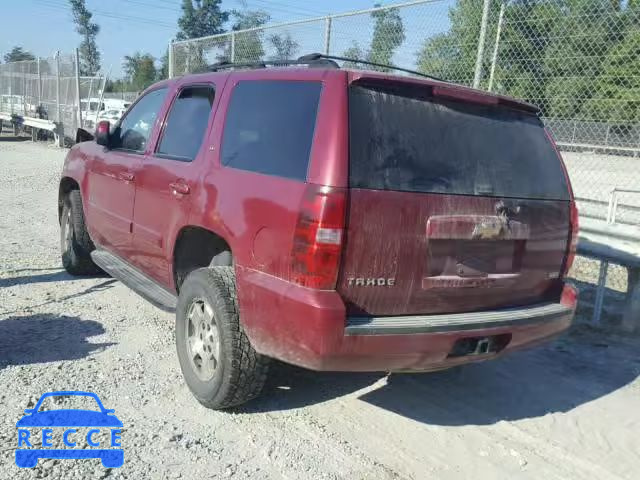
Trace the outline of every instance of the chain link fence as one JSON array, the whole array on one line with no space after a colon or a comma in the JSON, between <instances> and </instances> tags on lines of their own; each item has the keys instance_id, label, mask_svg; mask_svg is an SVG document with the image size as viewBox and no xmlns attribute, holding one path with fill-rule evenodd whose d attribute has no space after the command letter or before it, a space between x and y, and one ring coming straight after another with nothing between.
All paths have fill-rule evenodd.
<instances>
[{"instance_id":1,"label":"chain link fence","mask_svg":"<svg viewBox=\"0 0 640 480\"><path fill-rule=\"evenodd\" d=\"M104 88L104 77L90 76L80 76L76 70L75 56L59 54L56 57L0 64L0 113L11 115L49 120L61 125L64 136L74 140L76 131L80 124L81 115L83 128L90 129L94 127L101 95Z\"/></svg>"},{"instance_id":2,"label":"chain link fence","mask_svg":"<svg viewBox=\"0 0 640 480\"><path fill-rule=\"evenodd\" d=\"M615 187L634 187L640 177L640 5L638 1L594 0L541 0L533 2L489 0L485 17L482 0L424 0L391 6L171 43L170 49L170 76L199 71L216 62L227 61L239 63L294 58L305 53L320 52L412 68L455 82L522 98L540 106L543 118L564 152L583 215L604 219L609 193ZM640 201L630 198L621 204L619 222L638 223Z\"/></svg>"},{"instance_id":3,"label":"chain link fence","mask_svg":"<svg viewBox=\"0 0 640 480\"><path fill-rule=\"evenodd\" d=\"M138 96L140 92L104 92L104 99L113 99L122 100L126 102L133 102Z\"/></svg>"}]
</instances>

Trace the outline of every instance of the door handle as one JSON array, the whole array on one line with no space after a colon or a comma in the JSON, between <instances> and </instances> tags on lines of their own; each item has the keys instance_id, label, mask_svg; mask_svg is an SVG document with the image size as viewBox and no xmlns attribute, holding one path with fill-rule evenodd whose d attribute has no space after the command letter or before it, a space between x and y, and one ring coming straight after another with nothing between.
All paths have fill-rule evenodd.
<instances>
[{"instance_id":1,"label":"door handle","mask_svg":"<svg viewBox=\"0 0 640 480\"><path fill-rule=\"evenodd\" d=\"M135 177L135 176L133 173L129 172L120 172L119 177L121 179L129 182L134 181Z\"/></svg>"},{"instance_id":2,"label":"door handle","mask_svg":"<svg viewBox=\"0 0 640 480\"><path fill-rule=\"evenodd\" d=\"M180 182L173 182L169 184L169 186L174 194L180 194L185 195L190 193L190 188L187 184Z\"/></svg>"}]
</instances>

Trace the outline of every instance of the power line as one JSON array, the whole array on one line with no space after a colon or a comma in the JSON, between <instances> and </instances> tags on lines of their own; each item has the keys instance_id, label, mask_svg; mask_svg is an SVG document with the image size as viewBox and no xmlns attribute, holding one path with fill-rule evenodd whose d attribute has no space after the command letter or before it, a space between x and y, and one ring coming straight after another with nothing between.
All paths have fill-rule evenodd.
<instances>
[{"instance_id":1,"label":"power line","mask_svg":"<svg viewBox=\"0 0 640 480\"><path fill-rule=\"evenodd\" d=\"M267 7L273 10L291 14L310 16L321 16L328 15L330 12L310 9L285 2L269 0L248 0L248 4L257 3L264 7Z\"/></svg>"},{"instance_id":2,"label":"power line","mask_svg":"<svg viewBox=\"0 0 640 480\"><path fill-rule=\"evenodd\" d=\"M167 10L175 13L179 13L180 9L179 6L175 5L174 4L174 8L169 7L167 6L143 2L138 0L126 0L126 3L150 8Z\"/></svg>"},{"instance_id":3,"label":"power line","mask_svg":"<svg viewBox=\"0 0 640 480\"><path fill-rule=\"evenodd\" d=\"M160 20L156 20L148 18L129 15L124 15L107 12L100 10L93 10L90 12L104 17L127 21L131 21L133 22L147 24L159 27L170 28L175 28L175 25L164 22ZM68 7L66 4L58 3L53 0L33 0L44 6L59 10L63 10L71 13Z\"/></svg>"}]
</instances>

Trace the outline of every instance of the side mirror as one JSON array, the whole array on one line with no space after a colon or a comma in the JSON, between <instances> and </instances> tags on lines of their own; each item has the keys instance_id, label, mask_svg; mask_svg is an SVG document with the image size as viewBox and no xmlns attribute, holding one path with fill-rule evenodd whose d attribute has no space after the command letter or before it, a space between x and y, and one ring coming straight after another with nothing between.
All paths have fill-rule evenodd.
<instances>
[{"instance_id":1,"label":"side mirror","mask_svg":"<svg viewBox=\"0 0 640 480\"><path fill-rule=\"evenodd\" d=\"M96 143L105 147L109 148L110 132L110 125L109 121L99 121L96 128L95 135Z\"/></svg>"},{"instance_id":2,"label":"side mirror","mask_svg":"<svg viewBox=\"0 0 640 480\"><path fill-rule=\"evenodd\" d=\"M24 412L28 414L32 414L35 413L35 408L31 409L25 409Z\"/></svg>"}]
</instances>

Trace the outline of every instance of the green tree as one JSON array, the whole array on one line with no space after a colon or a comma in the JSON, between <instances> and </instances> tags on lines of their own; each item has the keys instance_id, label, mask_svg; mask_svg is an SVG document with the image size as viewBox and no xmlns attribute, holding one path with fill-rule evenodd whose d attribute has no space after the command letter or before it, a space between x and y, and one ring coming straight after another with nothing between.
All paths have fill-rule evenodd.
<instances>
[{"instance_id":1,"label":"green tree","mask_svg":"<svg viewBox=\"0 0 640 480\"><path fill-rule=\"evenodd\" d=\"M418 70L426 74L433 75L440 78L453 80L459 78L461 70L460 62L461 52L459 46L455 44L455 37L446 33L436 35L425 42L422 48L417 55L417 62Z\"/></svg>"},{"instance_id":2,"label":"green tree","mask_svg":"<svg viewBox=\"0 0 640 480\"><path fill-rule=\"evenodd\" d=\"M624 131L629 125L640 123L640 1L629 2L626 10L621 13L621 21L625 26L621 40L614 45L608 52L602 63L601 72L594 85L594 93L585 104L581 112L584 117L599 121L605 121L620 128Z\"/></svg>"},{"instance_id":3,"label":"green tree","mask_svg":"<svg viewBox=\"0 0 640 480\"><path fill-rule=\"evenodd\" d=\"M263 32L259 30L251 30L253 31L239 33L235 35L235 41L234 60L236 63L247 62L253 62L261 60L264 56L263 39ZM238 31L256 28L260 27L266 24L271 18L269 14L262 10L249 10L246 1L241 2L242 10L232 10L231 15L233 19L232 31Z\"/></svg>"},{"instance_id":4,"label":"green tree","mask_svg":"<svg viewBox=\"0 0 640 480\"><path fill-rule=\"evenodd\" d=\"M294 40L288 32L284 34L273 34L269 37L269 41L275 50L275 54L271 56L270 60L286 60L295 58L297 55L300 47L299 43Z\"/></svg>"},{"instance_id":5,"label":"green tree","mask_svg":"<svg viewBox=\"0 0 640 480\"><path fill-rule=\"evenodd\" d=\"M417 54L417 66L419 71L462 84L471 84L474 74L478 43L482 17L482 2L477 0L458 0L449 11L449 18L451 26L448 32L436 35L425 40L422 47ZM490 27L487 31L487 40L495 37L495 26L500 6L500 0L492 0L490 7L492 13L489 17L491 21ZM484 72L489 71L485 67Z\"/></svg>"},{"instance_id":6,"label":"green tree","mask_svg":"<svg viewBox=\"0 0 640 480\"><path fill-rule=\"evenodd\" d=\"M35 56L30 52L25 50L20 46L14 46L10 52L4 55L4 59L5 63L31 60L35 60Z\"/></svg>"},{"instance_id":7,"label":"green tree","mask_svg":"<svg viewBox=\"0 0 640 480\"><path fill-rule=\"evenodd\" d=\"M157 71L157 79L162 80L167 79L169 75L169 52L167 48L162 56L160 60L160 67Z\"/></svg>"},{"instance_id":8,"label":"green tree","mask_svg":"<svg viewBox=\"0 0 640 480\"><path fill-rule=\"evenodd\" d=\"M570 118L584 117L581 113L583 106L593 95L597 94L597 82L603 68L603 63L610 49L618 50L614 45L619 45L624 35L622 29L623 23L620 19L619 2L608 0L572 0L562 5L560 21L553 21L550 35L551 39L544 50L543 61L543 81L545 88L543 97L539 103L543 103L545 115L556 118Z\"/></svg>"},{"instance_id":9,"label":"green tree","mask_svg":"<svg viewBox=\"0 0 640 480\"><path fill-rule=\"evenodd\" d=\"M109 93L118 93L126 91L127 87L127 83L123 79L119 79L111 80L108 79L105 84L104 92Z\"/></svg>"},{"instance_id":10,"label":"green tree","mask_svg":"<svg viewBox=\"0 0 640 480\"><path fill-rule=\"evenodd\" d=\"M367 60L367 52L363 49L359 43L354 41L351 46L344 51L342 55L343 57L352 59L357 60ZM362 64L355 62L344 61L344 68L362 68Z\"/></svg>"},{"instance_id":11,"label":"green tree","mask_svg":"<svg viewBox=\"0 0 640 480\"><path fill-rule=\"evenodd\" d=\"M388 65L392 65L392 58L396 50L401 46L405 39L404 26L397 8L392 9L378 10L371 13L374 23L373 33L370 46L368 50L362 47L359 43L354 41L351 46L344 51L342 56L356 60L363 60L376 63ZM343 67L350 68L363 68L363 63L345 61ZM388 71L392 69L384 67L371 67L372 69L380 71ZM381 4L375 4L376 8Z\"/></svg>"},{"instance_id":12,"label":"green tree","mask_svg":"<svg viewBox=\"0 0 640 480\"><path fill-rule=\"evenodd\" d=\"M182 40L224 33L224 24L229 20L229 13L221 10L221 0L183 0L181 8L182 10L182 15L178 20L179 31L176 37L178 40Z\"/></svg>"},{"instance_id":13,"label":"green tree","mask_svg":"<svg viewBox=\"0 0 640 480\"><path fill-rule=\"evenodd\" d=\"M509 0L506 4L504 22L499 45L494 85L496 91L525 99L540 106L545 116L555 118L606 121L615 125L637 122L640 94L636 80L640 77L640 39L640 0ZM446 32L427 39L416 56L419 70L458 82L470 84L473 73L478 42L482 8L478 0L457 0L449 13L451 28ZM499 0L492 0L481 86L486 87L497 24Z\"/></svg>"},{"instance_id":14,"label":"green tree","mask_svg":"<svg viewBox=\"0 0 640 480\"><path fill-rule=\"evenodd\" d=\"M157 73L155 66L155 61L154 57L147 53L136 52L133 55L124 57L123 65L123 69L127 77L131 91L142 91L154 82L156 81Z\"/></svg>"},{"instance_id":15,"label":"green tree","mask_svg":"<svg viewBox=\"0 0 640 480\"><path fill-rule=\"evenodd\" d=\"M85 0L69 0L72 11L73 19L76 26L76 32L81 35L82 39L79 47L80 67L80 74L88 76L96 75L100 69L100 54L97 48L96 38L101 28L95 23L91 22L92 14L86 7Z\"/></svg>"},{"instance_id":16,"label":"green tree","mask_svg":"<svg viewBox=\"0 0 640 480\"><path fill-rule=\"evenodd\" d=\"M225 33L224 25L229 19L229 13L221 9L221 0L182 0L182 15L178 20L179 31L176 36L177 41ZM208 63L205 48L202 44L188 44L176 50L175 64L176 72L187 73L201 71ZM213 41L210 49L219 49L221 46L224 53L229 47L226 41L222 46Z\"/></svg>"},{"instance_id":17,"label":"green tree","mask_svg":"<svg viewBox=\"0 0 640 480\"><path fill-rule=\"evenodd\" d=\"M375 22L371 44L367 59L372 62L389 65L392 65L392 58L395 51L405 40L404 26L398 10L399 9L393 8L391 9L374 11L371 15ZM390 69L383 67L374 67L378 70L387 71ZM376 3L376 7L381 6Z\"/></svg>"},{"instance_id":18,"label":"green tree","mask_svg":"<svg viewBox=\"0 0 640 480\"><path fill-rule=\"evenodd\" d=\"M565 35L558 31L558 24L562 23L565 14L567 1L575 0L547 0L543 1L521 0L513 0L508 6L505 12L505 18L499 46L494 85L493 90L526 100L539 106L543 112L548 112L548 103L546 93L547 86L552 76L545 64L545 57L551 44ZM486 85L489 56L485 58L483 81L481 87ZM491 39L495 38L495 21L491 25ZM493 41L488 41L487 48L491 52L494 46Z\"/></svg>"}]
</instances>

